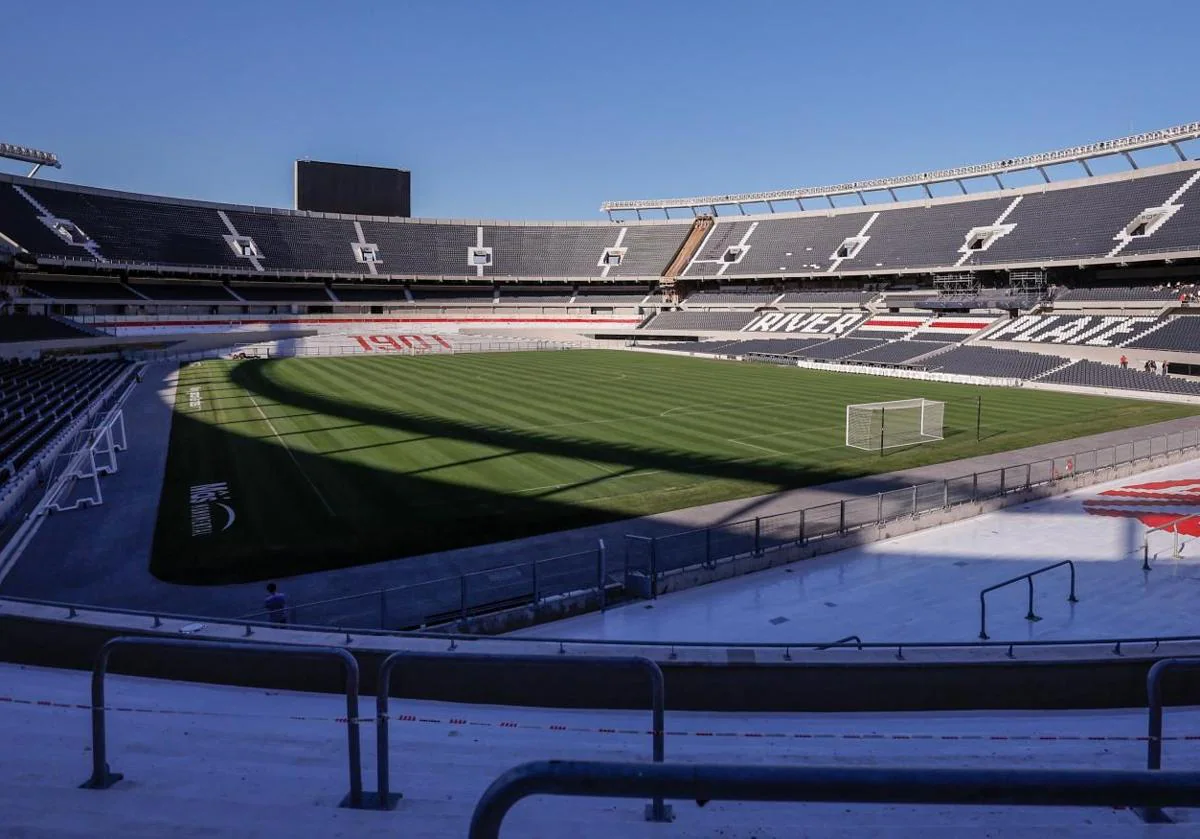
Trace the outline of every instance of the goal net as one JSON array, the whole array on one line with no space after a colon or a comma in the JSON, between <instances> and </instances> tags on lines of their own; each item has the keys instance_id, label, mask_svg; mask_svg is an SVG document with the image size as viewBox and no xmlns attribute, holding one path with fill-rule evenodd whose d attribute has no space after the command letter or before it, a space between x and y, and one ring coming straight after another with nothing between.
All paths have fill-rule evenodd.
<instances>
[{"instance_id":1,"label":"goal net","mask_svg":"<svg viewBox=\"0 0 1200 839\"><path fill-rule=\"evenodd\" d=\"M944 402L920 399L894 401L848 405L846 409L846 446L871 451L936 441L943 439Z\"/></svg>"}]
</instances>

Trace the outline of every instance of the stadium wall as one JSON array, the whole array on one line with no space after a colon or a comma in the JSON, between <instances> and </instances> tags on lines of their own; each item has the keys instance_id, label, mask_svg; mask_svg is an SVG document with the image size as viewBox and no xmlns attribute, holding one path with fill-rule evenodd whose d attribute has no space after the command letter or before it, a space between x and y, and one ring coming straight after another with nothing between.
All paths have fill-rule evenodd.
<instances>
[{"instance_id":1,"label":"stadium wall","mask_svg":"<svg viewBox=\"0 0 1200 839\"><path fill-rule=\"evenodd\" d=\"M1126 646L1114 654L1111 642L1097 642L1054 657L1047 647L1014 645L1011 659L1007 643L981 647L976 651L922 650L915 646L857 651L843 648L810 653L823 661L785 660L785 650L734 646L675 650L577 645L568 655L647 655L656 659L665 673L667 705L672 710L743 711L847 711L878 712L992 709L1076 709L1145 706L1145 675L1155 660L1197 652L1200 642L1188 640ZM574 669L570 679L547 679L544 667L457 660L451 654L444 660L404 664L393 682L393 696L449 702L567 708L645 708L644 677ZM0 658L14 663L88 670L103 642L119 635L179 637L182 619L165 618L156 630L145 615L89 613L81 608L71 620L48 617L52 608L7 600L0 618ZM339 671L268 654L223 655L144 649L137 656L115 655L113 672L180 681L206 682L267 689L342 692ZM399 646L446 652L447 638L392 639L275 629L252 627L254 641L345 646L360 663L363 693L374 694L378 665ZM473 652L546 654L550 667L563 660L555 645L458 639L458 647ZM1168 682L1167 703L1180 705L1200 689L1200 674L1181 674ZM236 641L245 631L239 626L207 622L187 635ZM786 654L799 659L804 651L793 647Z\"/></svg>"}]
</instances>

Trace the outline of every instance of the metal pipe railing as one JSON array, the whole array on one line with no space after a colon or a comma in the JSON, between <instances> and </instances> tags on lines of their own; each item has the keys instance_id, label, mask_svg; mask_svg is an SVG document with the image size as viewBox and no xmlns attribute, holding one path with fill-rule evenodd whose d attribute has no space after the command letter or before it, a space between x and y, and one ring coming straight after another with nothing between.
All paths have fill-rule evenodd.
<instances>
[{"instance_id":1,"label":"metal pipe railing","mask_svg":"<svg viewBox=\"0 0 1200 839\"><path fill-rule=\"evenodd\" d=\"M104 682L112 652L119 647L154 647L193 651L209 651L235 653L261 653L335 659L341 664L345 680L350 791L341 806L363 808L363 800L358 706L359 670L357 662L349 652L340 648L254 642L243 642L133 636L119 636L106 641L98 651L93 669L91 691L92 741L92 776L80 786L87 789L107 789L124 778L123 774L111 772L107 761L106 714Z\"/></svg>"},{"instance_id":2,"label":"metal pipe railing","mask_svg":"<svg viewBox=\"0 0 1200 839\"><path fill-rule=\"evenodd\" d=\"M859 635L849 635L829 643L814 647L815 650L821 651L848 644L853 643L859 651L863 649L863 643Z\"/></svg>"},{"instance_id":3,"label":"metal pipe railing","mask_svg":"<svg viewBox=\"0 0 1200 839\"><path fill-rule=\"evenodd\" d=\"M549 667L559 670L572 667L593 672L600 670L618 671L636 669L648 675L651 690L652 726L652 761L659 765L665 760L665 682L661 668L653 661L644 657L599 657L574 660L548 656L469 653L447 653L399 651L388 656L380 665L376 686L377 770L378 791L374 797L380 809L391 809L401 795L390 790L389 716L389 699L393 670L404 661L460 661ZM646 808L646 820L656 822L670 822L673 817L671 810L659 795Z\"/></svg>"},{"instance_id":4,"label":"metal pipe railing","mask_svg":"<svg viewBox=\"0 0 1200 839\"><path fill-rule=\"evenodd\" d=\"M983 589L979 593L980 603L980 631L979 638L986 641L989 637L986 631L986 594L1024 580L1028 582L1028 608L1026 620L1036 621L1041 619L1035 614L1033 606L1034 590L1033 578L1039 575L1066 565L1070 571L1070 590L1067 602L1074 603L1078 602L1076 595L1076 577L1074 564L1073 560L1064 560L1037 569Z\"/></svg>"},{"instance_id":5,"label":"metal pipe railing","mask_svg":"<svg viewBox=\"0 0 1200 839\"><path fill-rule=\"evenodd\" d=\"M1163 735L1163 719L1162 680L1167 671L1186 669L1200 669L1200 657L1163 659L1158 661L1148 670L1147 677L1148 729L1147 744L1147 770L1154 771L1161 770ZM1159 807L1146 807L1139 810L1139 815L1144 821L1152 823L1161 823L1170 821Z\"/></svg>"},{"instance_id":6,"label":"metal pipe railing","mask_svg":"<svg viewBox=\"0 0 1200 839\"><path fill-rule=\"evenodd\" d=\"M710 800L1015 806L1192 807L1200 805L1200 772L1156 772L1140 771L880 768L824 766L807 767L621 763L570 761L543 761L523 764L505 772L488 787L473 811L468 839L497 839L504 817L520 800L535 795L639 798L648 795L696 801L701 807Z\"/></svg>"}]
</instances>

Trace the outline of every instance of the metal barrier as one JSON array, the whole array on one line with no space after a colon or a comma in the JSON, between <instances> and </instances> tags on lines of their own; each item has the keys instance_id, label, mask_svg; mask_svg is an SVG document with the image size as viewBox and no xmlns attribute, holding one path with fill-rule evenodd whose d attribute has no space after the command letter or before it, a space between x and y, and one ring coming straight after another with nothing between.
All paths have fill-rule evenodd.
<instances>
[{"instance_id":1,"label":"metal barrier","mask_svg":"<svg viewBox=\"0 0 1200 839\"><path fill-rule=\"evenodd\" d=\"M91 777L80 786L86 789L107 789L124 778L123 774L111 772L107 760L104 680L109 660L115 648L133 646L214 651L236 653L251 652L337 659L341 663L345 679L350 791L340 806L362 809L363 801L358 705L359 671L357 661L345 649L330 647L309 647L284 644L128 636L118 636L107 641L98 651L92 674L91 698L93 767Z\"/></svg>"},{"instance_id":2,"label":"metal barrier","mask_svg":"<svg viewBox=\"0 0 1200 839\"><path fill-rule=\"evenodd\" d=\"M648 675L651 688L652 728L652 759L655 764L661 764L665 757L665 682L660 666L646 657L591 657L573 660L566 660L549 656L523 655L420 652L400 651L390 655L381 663L378 673L376 689L377 731L377 777L379 789L373 797L380 809L391 809L401 794L390 791L389 718L389 700L392 672L403 661L462 661L485 662L520 665L551 666L561 668L565 665L590 670L642 670ZM670 822L673 817L671 808L665 804L661 796L655 796L646 809L646 820L656 822Z\"/></svg>"},{"instance_id":3,"label":"metal barrier","mask_svg":"<svg viewBox=\"0 0 1200 839\"><path fill-rule=\"evenodd\" d=\"M1033 603L1034 591L1033 577L1066 565L1070 572L1070 590L1067 602L1074 603L1078 602L1076 595L1076 578L1073 560L1064 560L1040 568L1005 581L985 588L979 593L980 603L981 627L979 638L987 641L989 637L986 632L986 594L1023 580L1028 582L1028 610L1025 619L1031 621L1037 621L1041 619L1034 613Z\"/></svg>"},{"instance_id":4,"label":"metal barrier","mask_svg":"<svg viewBox=\"0 0 1200 839\"><path fill-rule=\"evenodd\" d=\"M1161 771L1163 734L1163 706L1161 684L1164 675L1168 670L1191 669L1200 669L1200 658L1173 658L1158 661L1149 669L1147 677L1148 714L1147 769L1153 771ZM1159 807L1144 807L1139 810L1139 816L1145 821L1151 823L1166 823L1171 821Z\"/></svg>"},{"instance_id":5,"label":"metal barrier","mask_svg":"<svg viewBox=\"0 0 1200 839\"><path fill-rule=\"evenodd\" d=\"M572 761L542 761L522 764L502 774L485 790L472 815L468 839L497 839L504 817L520 800L535 795L639 798L648 795L696 801L700 807L712 800L1013 806L1190 807L1200 806L1200 772L897 768L817 766L811 767L690 764L646 764Z\"/></svg>"},{"instance_id":6,"label":"metal barrier","mask_svg":"<svg viewBox=\"0 0 1200 839\"><path fill-rule=\"evenodd\" d=\"M830 643L814 647L815 650L821 651L851 643L855 645L858 650L862 650L864 644L858 635L849 635Z\"/></svg>"},{"instance_id":7,"label":"metal barrier","mask_svg":"<svg viewBox=\"0 0 1200 839\"><path fill-rule=\"evenodd\" d=\"M1182 555L1182 547L1180 536L1179 526L1185 522L1200 519L1200 515L1181 515L1164 524L1146 529L1143 535L1143 571L1152 571L1150 563L1149 544L1151 534L1158 532L1168 532L1173 534L1172 547L1172 559L1180 559Z\"/></svg>"},{"instance_id":8,"label":"metal barrier","mask_svg":"<svg viewBox=\"0 0 1200 839\"><path fill-rule=\"evenodd\" d=\"M816 542L966 504L973 504L1080 476L1108 472L1139 459L1187 450L1200 451L1200 429L1190 429L1151 439L1082 452L919 484L881 493L791 511L659 536L625 534L623 568L615 561L607 571L580 559L580 554L536 560L540 579L556 578L562 593L599 593L603 603L608 586L620 587L648 600L658 597L663 575L691 569L708 568L750 557L765 557L768 564L783 564L805 557L803 551ZM423 625L452 621L513 607L514 602L507 586L492 586L486 576L511 568L528 578L530 558L522 555L520 563L467 574L489 585L465 584L457 577L295 606L297 622L366 629L402 628L418 624L397 622L396 610L387 608L384 600L412 604L431 598L447 604L444 612L429 612ZM528 587L522 602L533 602L532 587ZM319 619L305 618L304 612L321 614ZM244 616L265 618L265 612Z\"/></svg>"}]
</instances>

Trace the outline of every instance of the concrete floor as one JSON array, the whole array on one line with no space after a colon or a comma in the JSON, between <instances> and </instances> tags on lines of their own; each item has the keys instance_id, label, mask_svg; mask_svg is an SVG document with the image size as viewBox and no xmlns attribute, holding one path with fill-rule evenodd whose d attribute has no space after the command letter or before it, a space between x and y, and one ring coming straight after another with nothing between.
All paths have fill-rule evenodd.
<instances>
[{"instance_id":1,"label":"concrete floor","mask_svg":"<svg viewBox=\"0 0 1200 839\"><path fill-rule=\"evenodd\" d=\"M107 791L78 789L91 770L87 673L0 665L0 738L0 835L16 837L298 837L463 837L475 803L487 785L507 768L538 759L649 760L648 713L456 706L395 700L390 711L419 719L391 725L391 775L404 798L393 812L355 811L336 807L348 789L345 726L334 720L345 712L341 697L196 685L112 676L108 687L108 756L111 769L126 778ZM667 714L666 756L670 762L804 765L1136 769L1144 765L1145 710L1103 712L852 715L757 715ZM807 804L712 803L702 809L687 801L674 802L677 819L671 826L644 823L641 801L536 797L517 805L506 822L503 837L608 837L837 838L869 836L956 839L966 836L1123 837L1200 835L1189 811L1172 811L1176 825L1145 826L1130 811L1101 808L1014 808ZM1173 739L1165 744L1164 768L1194 768L1200 758L1200 742ZM1200 733L1200 709L1168 709L1166 734L1178 738ZM367 723L362 731L365 788L375 789L374 729Z\"/></svg>"},{"instance_id":2,"label":"concrete floor","mask_svg":"<svg viewBox=\"0 0 1200 839\"><path fill-rule=\"evenodd\" d=\"M1150 531L1137 515L1156 521L1163 516L1200 514L1200 496L1188 487L1200 484L1200 462L1191 461L1042 501L1004 509L967 520L665 596L517 632L516 636L656 641L817 642L857 634L865 641L974 641L980 632L980 590L1065 558L1075 562L1078 603L1068 603L1069 569L1065 567L1038 577L1035 583L1035 622L1026 620L1028 597L1025 582L987 595L988 632L993 640L1015 641L1179 636L1200 634L1194 603L1200 598L1200 545L1184 535L1181 559L1174 559L1171 533L1150 532L1151 573L1141 571L1143 538ZM1143 490L1127 488L1156 482L1167 485Z\"/></svg>"}]
</instances>

